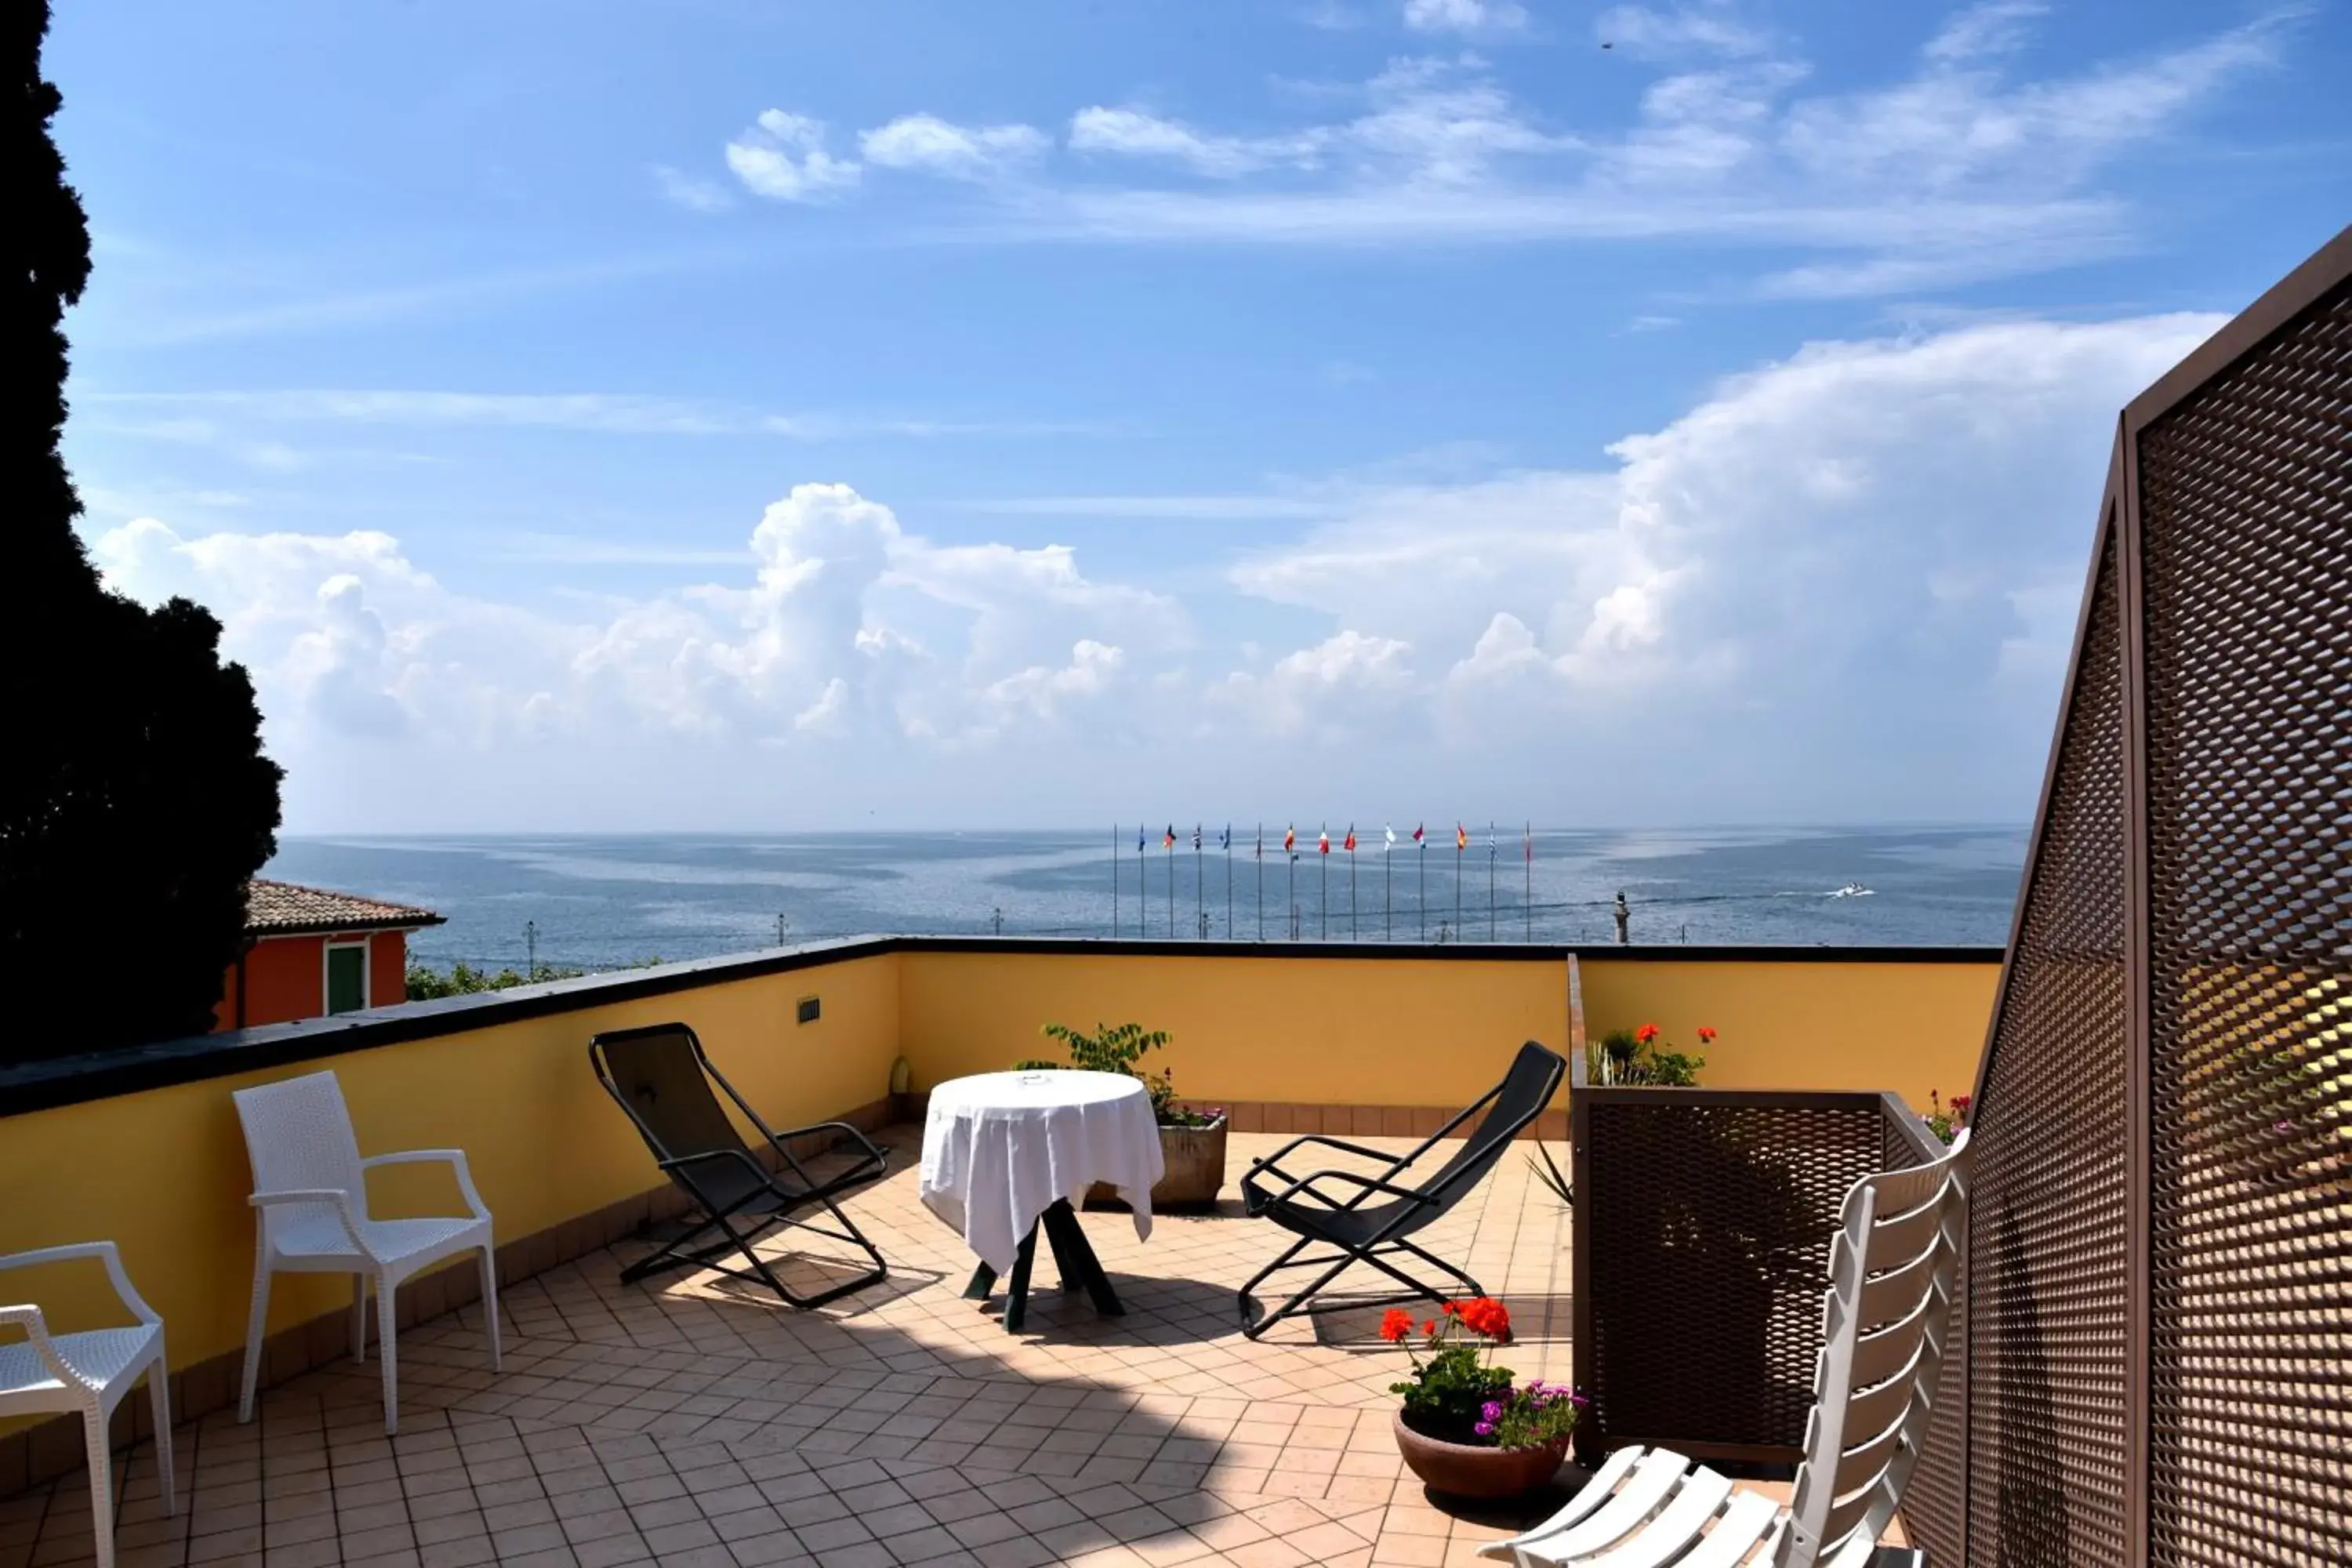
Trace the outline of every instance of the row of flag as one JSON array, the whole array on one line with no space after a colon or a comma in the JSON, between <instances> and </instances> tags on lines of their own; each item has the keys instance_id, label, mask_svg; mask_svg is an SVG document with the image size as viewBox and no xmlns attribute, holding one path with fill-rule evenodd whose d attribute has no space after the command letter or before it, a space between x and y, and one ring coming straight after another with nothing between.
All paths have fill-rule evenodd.
<instances>
[{"instance_id":1,"label":"row of flag","mask_svg":"<svg viewBox=\"0 0 2352 1568\"><path fill-rule=\"evenodd\" d=\"M1296 858L1299 853L1295 826L1286 826L1281 841L1281 850ZM1454 847L1458 853L1466 852L1472 843L1467 826L1457 821ZM1354 854L1360 847L1356 831L1350 823L1339 847L1346 853ZM1327 827L1318 832L1316 842L1317 852L1327 856L1333 851L1333 842ZM1172 852L1181 841L1172 822L1164 831L1160 847ZM1522 829L1523 856L1530 863L1534 858L1531 823ZM1384 826L1382 853L1391 851L1401 841L1392 826ZM1427 846L1425 824L1416 825L1409 836L1410 842L1424 849ZM1197 853L1204 848L1205 828L1198 825L1191 833L1191 847ZM1223 851L1231 851L1234 832L1229 823L1222 831L1216 846ZM1490 858L1498 855L1498 837L1491 823L1487 843ZM1148 847L1148 829L1139 826L1136 851L1141 855ZM1255 858L1263 859L1266 846L1262 826L1255 840Z\"/></svg>"}]
</instances>

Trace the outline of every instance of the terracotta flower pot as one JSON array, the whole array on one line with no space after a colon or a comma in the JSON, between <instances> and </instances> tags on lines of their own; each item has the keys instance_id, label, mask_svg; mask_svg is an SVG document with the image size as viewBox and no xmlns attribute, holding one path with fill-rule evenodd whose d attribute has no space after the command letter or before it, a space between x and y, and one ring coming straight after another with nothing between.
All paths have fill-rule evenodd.
<instances>
[{"instance_id":1,"label":"terracotta flower pot","mask_svg":"<svg viewBox=\"0 0 2352 1568\"><path fill-rule=\"evenodd\" d=\"M1519 1496L1549 1484L1564 1459L1568 1440L1539 1448L1510 1449L1451 1443L1423 1436L1406 1425L1401 1408L1393 1417L1394 1436L1406 1465L1430 1489L1468 1499L1501 1499Z\"/></svg>"},{"instance_id":2,"label":"terracotta flower pot","mask_svg":"<svg viewBox=\"0 0 2352 1568\"><path fill-rule=\"evenodd\" d=\"M1163 1125L1159 1127L1166 1173L1151 1189L1151 1201L1154 1211L1208 1206L1215 1203L1225 1175L1228 1118L1221 1116L1208 1126L1190 1128ZM1116 1197L1116 1188L1099 1183L1088 1190L1086 1200L1088 1205L1112 1202Z\"/></svg>"}]
</instances>

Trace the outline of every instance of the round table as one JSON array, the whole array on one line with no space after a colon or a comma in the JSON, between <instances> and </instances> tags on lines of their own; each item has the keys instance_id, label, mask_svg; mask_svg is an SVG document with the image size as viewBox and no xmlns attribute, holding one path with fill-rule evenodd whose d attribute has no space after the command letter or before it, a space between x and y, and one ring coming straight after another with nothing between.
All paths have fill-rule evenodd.
<instances>
[{"instance_id":1,"label":"round table","mask_svg":"<svg viewBox=\"0 0 2352 1568\"><path fill-rule=\"evenodd\" d=\"M1076 1219L1074 1205L1097 1183L1111 1184L1131 1205L1139 1239L1148 1239L1151 1226L1150 1190L1166 1173L1156 1121L1143 1082L1127 1075L1061 1069L1039 1069L976 1075L942 1083L930 1092L918 1193L928 1208L960 1233L981 1260L966 1297L984 1300L999 1274L1009 1274L1005 1322L1011 1331L1021 1329L1037 1230L1045 1229L1066 1289L1087 1289L1098 1310L1114 1314L1122 1310Z\"/></svg>"}]
</instances>

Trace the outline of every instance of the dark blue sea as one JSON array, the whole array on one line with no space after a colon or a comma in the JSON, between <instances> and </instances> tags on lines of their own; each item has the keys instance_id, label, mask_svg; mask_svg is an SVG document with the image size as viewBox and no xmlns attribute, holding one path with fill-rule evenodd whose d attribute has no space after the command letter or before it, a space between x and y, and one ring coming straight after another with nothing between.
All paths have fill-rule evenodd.
<instances>
[{"instance_id":1,"label":"dark blue sea","mask_svg":"<svg viewBox=\"0 0 2352 1568\"><path fill-rule=\"evenodd\" d=\"M1648 831L1537 830L1531 863L1515 830L1457 853L1452 840L1382 855L1377 834L1353 856L1302 839L1297 862L1285 860L1276 833L1259 859L1248 828L1222 854L1214 828L1196 858L1187 832L1171 856L1156 830L1139 857L1134 831L824 834L799 836L581 836L284 838L266 875L428 907L448 920L415 938L414 952L433 964L522 965L534 951L540 963L588 969L698 957L813 938L869 932L1110 935L1123 936L1360 940L1612 941L1612 902L1624 892L1635 943L2000 944L2006 940L2021 864L2025 829L1978 826Z\"/></svg>"}]
</instances>

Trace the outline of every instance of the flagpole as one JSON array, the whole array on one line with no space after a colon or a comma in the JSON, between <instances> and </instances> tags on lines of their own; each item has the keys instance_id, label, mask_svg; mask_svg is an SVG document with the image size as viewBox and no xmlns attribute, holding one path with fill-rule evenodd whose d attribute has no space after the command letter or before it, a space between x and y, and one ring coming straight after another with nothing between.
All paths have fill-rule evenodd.
<instances>
[{"instance_id":1,"label":"flagpole","mask_svg":"<svg viewBox=\"0 0 2352 1568\"><path fill-rule=\"evenodd\" d=\"M1234 908L1233 870L1231 861L1231 826L1230 822L1225 831L1222 847L1227 873L1228 910L1227 938L1229 942L1236 939L1234 919Z\"/></svg>"},{"instance_id":2,"label":"flagpole","mask_svg":"<svg viewBox=\"0 0 2352 1568\"><path fill-rule=\"evenodd\" d=\"M1255 846L1256 875L1257 939L1261 943L1264 940L1264 903L1263 852L1264 837L1262 820L1257 826Z\"/></svg>"},{"instance_id":3,"label":"flagpole","mask_svg":"<svg viewBox=\"0 0 2352 1568\"><path fill-rule=\"evenodd\" d=\"M1175 886L1173 879L1172 858L1175 842L1171 824L1164 836L1164 846L1167 873L1168 930L1170 941L1174 941L1173 915L1175 900Z\"/></svg>"},{"instance_id":4,"label":"flagpole","mask_svg":"<svg viewBox=\"0 0 2352 1568\"><path fill-rule=\"evenodd\" d=\"M1318 903L1318 940L1328 940L1328 823L1319 830L1318 840L1319 882Z\"/></svg>"},{"instance_id":5,"label":"flagpole","mask_svg":"<svg viewBox=\"0 0 2352 1568\"><path fill-rule=\"evenodd\" d=\"M1114 941L1118 940L1119 929L1119 869L1120 855L1119 839L1121 829L1115 824L1113 833L1113 883L1114 898L1112 928L1111 936Z\"/></svg>"},{"instance_id":6,"label":"flagpole","mask_svg":"<svg viewBox=\"0 0 2352 1568\"><path fill-rule=\"evenodd\" d=\"M1393 890L1393 865L1392 857L1393 844L1391 836L1384 844L1384 941L1393 942L1392 894Z\"/></svg>"},{"instance_id":7,"label":"flagpole","mask_svg":"<svg viewBox=\"0 0 2352 1568\"><path fill-rule=\"evenodd\" d=\"M1146 826L1139 824L1137 850L1139 860L1139 913L1137 925L1139 940L1148 940L1148 885L1146 852Z\"/></svg>"},{"instance_id":8,"label":"flagpole","mask_svg":"<svg viewBox=\"0 0 2352 1568\"><path fill-rule=\"evenodd\" d=\"M1205 899L1203 868L1202 857L1202 828L1197 825L1193 842L1196 862L1196 926L1205 928Z\"/></svg>"},{"instance_id":9,"label":"flagpole","mask_svg":"<svg viewBox=\"0 0 2352 1568\"><path fill-rule=\"evenodd\" d=\"M1489 853L1490 911L1490 942L1498 939L1496 913L1496 891L1497 847L1496 826L1490 818Z\"/></svg>"},{"instance_id":10,"label":"flagpole","mask_svg":"<svg viewBox=\"0 0 2352 1568\"><path fill-rule=\"evenodd\" d=\"M1455 883L1455 905L1453 930L1455 940L1462 940L1462 882L1463 857L1466 851L1466 834L1457 823L1457 863Z\"/></svg>"},{"instance_id":11,"label":"flagpole","mask_svg":"<svg viewBox=\"0 0 2352 1568\"><path fill-rule=\"evenodd\" d=\"M1525 924L1525 940L1532 942L1532 873L1533 853L1531 819L1524 826L1525 891L1523 898L1523 910Z\"/></svg>"},{"instance_id":12,"label":"flagpole","mask_svg":"<svg viewBox=\"0 0 2352 1568\"><path fill-rule=\"evenodd\" d=\"M1418 871L1417 914L1420 942L1426 943L1426 847L1425 837L1416 837L1418 853Z\"/></svg>"}]
</instances>

